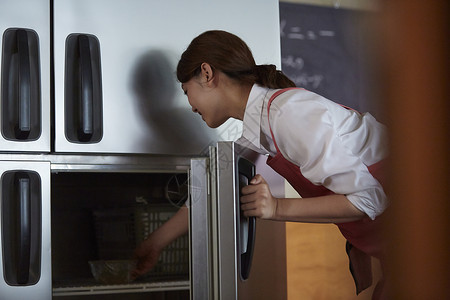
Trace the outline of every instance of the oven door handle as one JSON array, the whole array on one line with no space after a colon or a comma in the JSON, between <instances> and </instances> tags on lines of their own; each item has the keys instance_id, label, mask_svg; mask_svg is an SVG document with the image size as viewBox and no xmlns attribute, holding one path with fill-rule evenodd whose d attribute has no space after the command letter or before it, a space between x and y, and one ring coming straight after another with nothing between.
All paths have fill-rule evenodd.
<instances>
[{"instance_id":1,"label":"oven door handle","mask_svg":"<svg viewBox=\"0 0 450 300\"><path fill-rule=\"evenodd\" d=\"M255 243L256 229L256 217L250 217L246 220L248 223L247 229L247 233L246 250L241 254L240 263L240 275L242 280L247 280L249 277L252 262ZM246 178L249 183L255 175L255 165L246 159L242 158L239 158L238 163L238 173ZM240 199L238 204L240 206ZM243 224L239 225L243 227ZM240 190L239 193L240 196Z\"/></svg>"}]
</instances>

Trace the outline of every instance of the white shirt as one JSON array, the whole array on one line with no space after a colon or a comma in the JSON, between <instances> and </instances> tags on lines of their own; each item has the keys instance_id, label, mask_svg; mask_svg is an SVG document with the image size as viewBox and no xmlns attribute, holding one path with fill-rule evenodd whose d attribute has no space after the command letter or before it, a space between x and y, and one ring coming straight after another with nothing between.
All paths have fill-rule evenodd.
<instances>
[{"instance_id":1,"label":"white shirt","mask_svg":"<svg viewBox=\"0 0 450 300\"><path fill-rule=\"evenodd\" d=\"M373 219L384 211L388 205L388 201L382 186L369 172L367 167L381 160L387 156L387 134L385 126L378 122L368 113L362 114L346 109L335 103L319 95L303 89L295 89L283 93L274 99L270 108L270 125L278 147L284 158L298 166L304 177L317 185L322 185L337 194L344 194L353 205ZM270 132L267 109L269 99L277 90L265 88L255 84L250 93L243 121L243 135L237 142L262 154L275 156L277 152Z\"/></svg>"}]
</instances>

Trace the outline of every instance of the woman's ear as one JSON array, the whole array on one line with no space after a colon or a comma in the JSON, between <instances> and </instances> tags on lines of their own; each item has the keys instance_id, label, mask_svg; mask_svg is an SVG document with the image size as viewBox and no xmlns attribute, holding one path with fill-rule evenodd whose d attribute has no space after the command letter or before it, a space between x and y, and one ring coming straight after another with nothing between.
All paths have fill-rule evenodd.
<instances>
[{"instance_id":1,"label":"woman's ear","mask_svg":"<svg viewBox=\"0 0 450 300\"><path fill-rule=\"evenodd\" d=\"M201 71L203 82L207 84L211 84L213 82L214 74L213 70L210 64L209 64L205 62L201 64Z\"/></svg>"}]
</instances>

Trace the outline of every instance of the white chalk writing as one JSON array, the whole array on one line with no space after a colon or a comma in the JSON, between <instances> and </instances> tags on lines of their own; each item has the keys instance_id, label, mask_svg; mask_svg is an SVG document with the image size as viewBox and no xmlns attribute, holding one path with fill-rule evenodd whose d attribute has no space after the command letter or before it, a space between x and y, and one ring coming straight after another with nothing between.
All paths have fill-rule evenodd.
<instances>
[{"instance_id":1,"label":"white chalk writing","mask_svg":"<svg viewBox=\"0 0 450 300\"><path fill-rule=\"evenodd\" d=\"M280 34L282 38L284 37L293 40L316 40L321 37L326 38L331 38L335 36L335 32L331 30L306 30L298 26L287 26L286 20L282 19L280 23Z\"/></svg>"}]
</instances>

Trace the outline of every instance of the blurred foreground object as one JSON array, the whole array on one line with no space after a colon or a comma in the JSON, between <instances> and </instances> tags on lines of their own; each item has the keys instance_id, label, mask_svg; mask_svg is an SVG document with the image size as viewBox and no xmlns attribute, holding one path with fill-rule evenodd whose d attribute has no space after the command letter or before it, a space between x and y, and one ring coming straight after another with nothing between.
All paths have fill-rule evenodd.
<instances>
[{"instance_id":1,"label":"blurred foreground object","mask_svg":"<svg viewBox=\"0 0 450 300\"><path fill-rule=\"evenodd\" d=\"M388 193L391 199L390 224L386 232L390 235L391 241L389 272L391 286L390 299L447 299L450 267L449 200L449 129L449 91L446 86L449 78L449 21L448 16L449 0L415 1L402 0L392 1L384 0L382 6L384 17L380 32L383 72L382 85L391 134L390 187Z\"/></svg>"}]
</instances>

